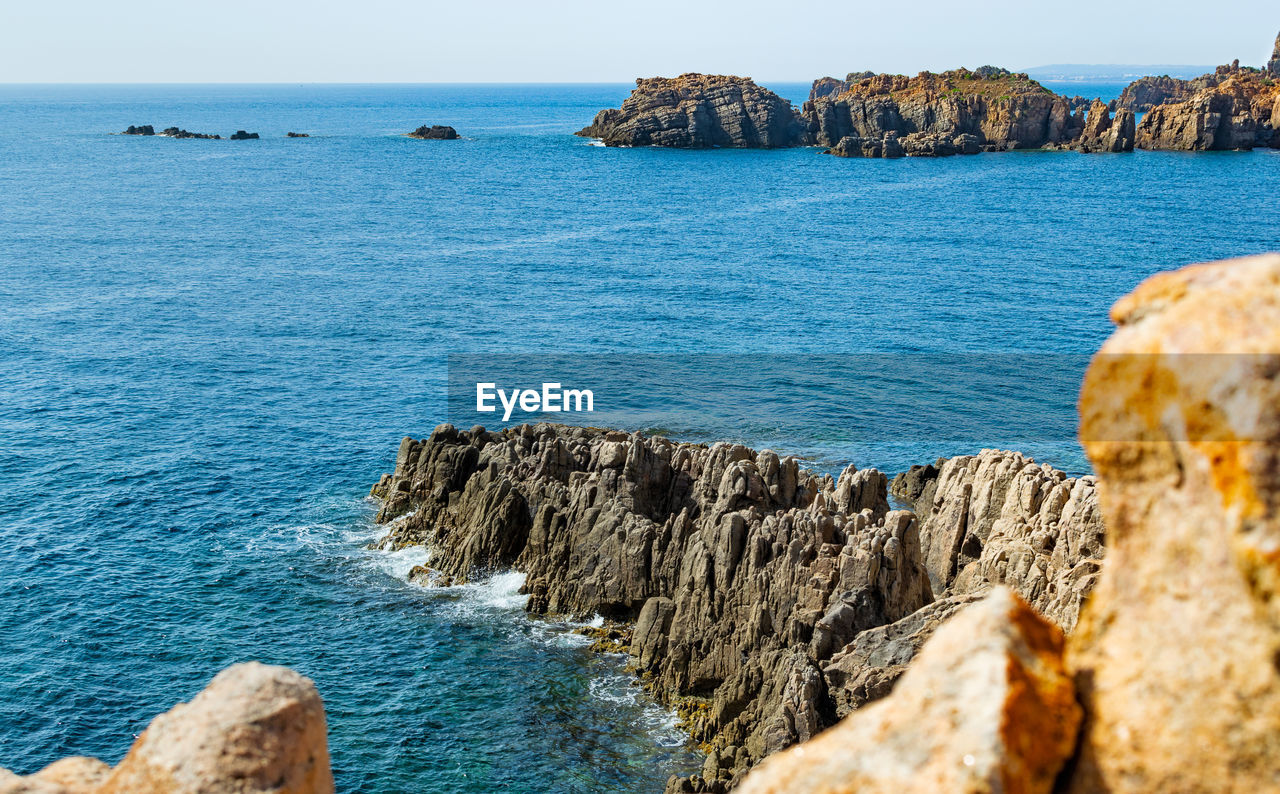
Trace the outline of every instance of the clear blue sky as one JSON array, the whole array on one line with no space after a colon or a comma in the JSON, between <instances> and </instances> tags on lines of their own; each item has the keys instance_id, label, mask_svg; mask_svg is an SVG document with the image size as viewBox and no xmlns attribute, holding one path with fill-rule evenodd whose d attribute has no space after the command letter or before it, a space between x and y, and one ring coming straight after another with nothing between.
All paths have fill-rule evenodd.
<instances>
[{"instance_id":1,"label":"clear blue sky","mask_svg":"<svg viewBox=\"0 0 1280 794\"><path fill-rule=\"evenodd\" d=\"M861 69L910 73L990 63L1016 69L1051 63L1218 64L1239 57L1244 64L1261 65L1269 55L1280 24L1277 0L1246 0L1209 7L1184 0L1132 3L1092 0L1036 5L923 0L911 2L710 2L659 0L643 3L561 0L340 0L3 0L0 4L0 82L386 82L545 81L624 82L636 77L702 71L748 75L763 81L799 81Z\"/></svg>"}]
</instances>

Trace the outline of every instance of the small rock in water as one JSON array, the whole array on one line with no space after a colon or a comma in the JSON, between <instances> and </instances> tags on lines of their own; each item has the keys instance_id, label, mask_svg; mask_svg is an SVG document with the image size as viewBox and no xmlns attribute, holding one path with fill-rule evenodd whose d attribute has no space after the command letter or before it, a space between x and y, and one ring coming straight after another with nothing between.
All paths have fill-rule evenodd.
<instances>
[{"instance_id":1,"label":"small rock in water","mask_svg":"<svg viewBox=\"0 0 1280 794\"><path fill-rule=\"evenodd\" d=\"M126 135L133 135L150 136L155 135L155 131L153 125L145 125L137 126L131 125L121 134Z\"/></svg>"},{"instance_id":2,"label":"small rock in water","mask_svg":"<svg viewBox=\"0 0 1280 794\"><path fill-rule=\"evenodd\" d=\"M287 132L286 137L291 138L306 138L311 136L306 133L300 133L289 131L291 132Z\"/></svg>"},{"instance_id":3,"label":"small rock in water","mask_svg":"<svg viewBox=\"0 0 1280 794\"><path fill-rule=\"evenodd\" d=\"M242 140L259 139L259 134L246 132L245 130L238 130L230 136L230 140Z\"/></svg>"},{"instance_id":4,"label":"small rock in water","mask_svg":"<svg viewBox=\"0 0 1280 794\"><path fill-rule=\"evenodd\" d=\"M419 139L444 140L455 140L459 138L457 131L452 126L436 125L423 125L412 132L408 133L408 137Z\"/></svg>"},{"instance_id":5,"label":"small rock in water","mask_svg":"<svg viewBox=\"0 0 1280 794\"><path fill-rule=\"evenodd\" d=\"M207 134L195 133L176 127L168 127L158 134L165 137L184 139L199 139L220 140L222 136L215 134Z\"/></svg>"}]
</instances>

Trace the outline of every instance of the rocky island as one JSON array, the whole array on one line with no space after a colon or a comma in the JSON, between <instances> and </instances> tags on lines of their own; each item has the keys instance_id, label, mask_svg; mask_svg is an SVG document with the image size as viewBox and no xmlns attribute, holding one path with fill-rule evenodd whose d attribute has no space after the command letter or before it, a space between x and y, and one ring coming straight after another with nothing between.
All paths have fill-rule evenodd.
<instances>
[{"instance_id":1,"label":"rocky island","mask_svg":"<svg viewBox=\"0 0 1280 794\"><path fill-rule=\"evenodd\" d=\"M1095 103L1088 110L1088 123L1078 100L1058 95L1026 76L991 66L976 70L960 69L938 74L925 72L912 79L901 75L860 76L831 86L829 77L816 82L802 113L811 141L838 156L873 157L932 156L1053 147L1095 151L1128 151L1133 149L1133 113L1119 111L1113 121L1105 104Z\"/></svg>"},{"instance_id":2,"label":"rocky island","mask_svg":"<svg viewBox=\"0 0 1280 794\"><path fill-rule=\"evenodd\" d=\"M607 146L662 146L682 148L778 148L805 145L806 137L799 119L791 104L773 92L756 85L750 78L689 73L675 78L638 79L634 90L620 108L601 110L590 125L575 134L599 139Z\"/></svg>"},{"instance_id":3,"label":"rocky island","mask_svg":"<svg viewBox=\"0 0 1280 794\"><path fill-rule=\"evenodd\" d=\"M459 138L458 134L452 126L434 125L429 126L424 125L407 134L407 137L426 140L455 140Z\"/></svg>"},{"instance_id":4,"label":"rocky island","mask_svg":"<svg viewBox=\"0 0 1280 794\"><path fill-rule=\"evenodd\" d=\"M1247 149L1280 144L1272 122L1280 84L1280 40L1266 70L1240 66L1238 61L1191 81L1162 76L1141 78L1112 103L1059 95L1024 74L990 66L908 76L855 71L842 80L828 76L815 80L801 110L746 77L697 74L641 79L620 108L604 109L577 135L599 139L606 146L778 148L817 145L840 157L931 157L1024 149L1067 149L1082 152L1128 152L1135 148L1189 150ZM1147 113L1139 125L1136 114Z\"/></svg>"}]
</instances>

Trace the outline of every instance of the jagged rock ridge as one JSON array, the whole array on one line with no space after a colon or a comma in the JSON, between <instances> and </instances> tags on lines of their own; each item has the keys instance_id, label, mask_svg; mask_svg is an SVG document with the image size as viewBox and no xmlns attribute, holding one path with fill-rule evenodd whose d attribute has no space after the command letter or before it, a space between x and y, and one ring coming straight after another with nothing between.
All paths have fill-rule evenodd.
<instances>
[{"instance_id":1,"label":"jagged rock ridge","mask_svg":"<svg viewBox=\"0 0 1280 794\"><path fill-rule=\"evenodd\" d=\"M441 426L425 441L404 440L395 467L373 490L384 500L378 520L392 523L382 546L429 545L432 567L418 581L461 582L485 570L510 566L526 572L530 611L604 616L635 624L629 653L653 693L682 711L690 731L710 749L703 776L673 783L676 790L724 791L758 760L817 733L845 712L884 695L943 617L997 581L1025 588L1029 599L1073 622L1078 600L1057 588L1092 580L1059 575L1054 550L1073 569L1077 550L1099 551L1093 543L1064 541L1062 530L1087 524L1082 506L1063 520L1063 494L1092 499L1092 483L1071 480L1011 453L991 451L944 463L923 521L934 537L960 533L948 521L974 527L976 542L985 542L1002 557L947 562L943 541L923 547L915 514L888 509L886 476L872 469L848 468L836 479L800 469L797 460L730 444L703 446L597 429L541 425L490 432ZM948 574L931 584L926 548ZM987 495L971 505L958 495L976 488ZM961 593L951 571L965 571Z\"/></svg>"}]
</instances>

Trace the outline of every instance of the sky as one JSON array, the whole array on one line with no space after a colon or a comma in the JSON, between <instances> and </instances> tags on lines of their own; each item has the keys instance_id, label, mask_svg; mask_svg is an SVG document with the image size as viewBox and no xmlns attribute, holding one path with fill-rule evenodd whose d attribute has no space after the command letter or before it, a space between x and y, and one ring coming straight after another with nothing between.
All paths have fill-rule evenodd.
<instances>
[{"instance_id":1,"label":"sky","mask_svg":"<svg viewBox=\"0 0 1280 794\"><path fill-rule=\"evenodd\" d=\"M750 76L762 81L801 81L863 69L904 73L992 64L1017 70L1045 64L1218 64L1239 58L1243 64L1260 65L1269 57L1280 23L1276 0L1237 0L1216 14L1189 0L1128 2L1080 0L1067 4L969 3L946 0L811 2L656 0L638 4L575 0L210 0L60 0L56 2L0 0L0 82L629 82L636 77L699 71Z\"/></svg>"}]
</instances>

